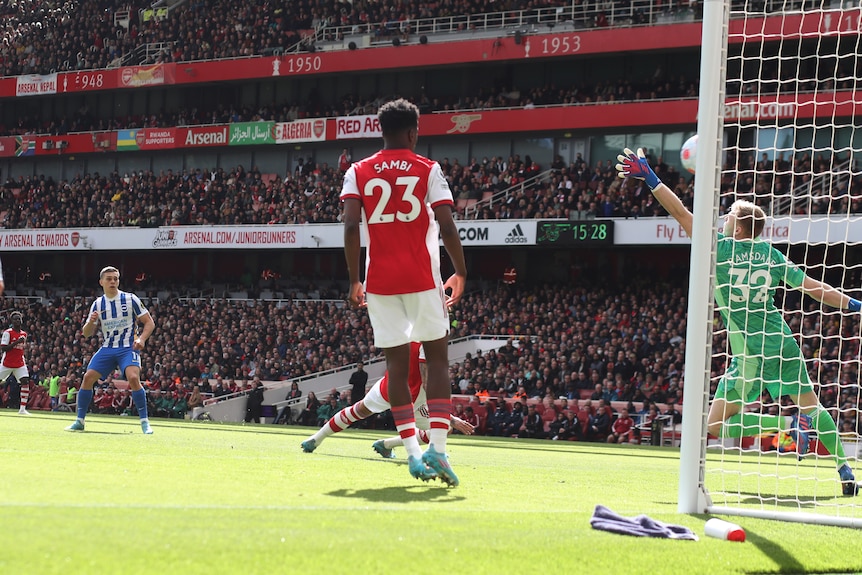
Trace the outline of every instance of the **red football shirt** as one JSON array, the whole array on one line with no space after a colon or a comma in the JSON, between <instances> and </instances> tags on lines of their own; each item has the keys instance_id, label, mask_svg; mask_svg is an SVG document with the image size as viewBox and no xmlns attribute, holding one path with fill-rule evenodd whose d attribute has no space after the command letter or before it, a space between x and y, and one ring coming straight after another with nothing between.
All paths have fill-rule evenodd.
<instances>
[{"instance_id":1,"label":"red football shirt","mask_svg":"<svg viewBox=\"0 0 862 575\"><path fill-rule=\"evenodd\" d=\"M364 228L367 234L366 279L365 292L381 295L392 295L427 291L441 285L440 264L439 233L433 210L437 205L454 204L448 184L438 163L406 149L395 149L382 151L351 165L345 175L340 199L357 198L362 204Z\"/></svg>"},{"instance_id":2,"label":"red football shirt","mask_svg":"<svg viewBox=\"0 0 862 575\"><path fill-rule=\"evenodd\" d=\"M415 401L422 387L422 379L419 365L425 362L424 355L421 343L415 342L410 342L410 361L408 375L408 385L411 396L411 401ZM386 372L380 383L380 391L383 398L389 403L388 382L388 372Z\"/></svg>"},{"instance_id":3,"label":"red football shirt","mask_svg":"<svg viewBox=\"0 0 862 575\"><path fill-rule=\"evenodd\" d=\"M24 354L24 349L25 343L17 343L3 355L2 365L6 367L17 368L25 365ZM3 332L1 341L2 345L7 345L12 342L17 341L20 336L27 336L26 331L17 331L9 327Z\"/></svg>"}]
</instances>

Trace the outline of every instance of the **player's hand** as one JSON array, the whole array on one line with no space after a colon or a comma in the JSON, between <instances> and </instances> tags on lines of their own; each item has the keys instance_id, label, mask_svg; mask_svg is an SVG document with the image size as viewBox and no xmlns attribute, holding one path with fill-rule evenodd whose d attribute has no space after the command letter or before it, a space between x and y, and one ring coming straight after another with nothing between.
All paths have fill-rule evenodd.
<instances>
[{"instance_id":1,"label":"player's hand","mask_svg":"<svg viewBox=\"0 0 862 575\"><path fill-rule=\"evenodd\" d=\"M144 348L146 340L142 340L141 338L136 338L133 345L133 349L136 351L140 351Z\"/></svg>"},{"instance_id":2,"label":"player's hand","mask_svg":"<svg viewBox=\"0 0 862 575\"><path fill-rule=\"evenodd\" d=\"M27 338L27 336L25 335L21 335L17 340L18 343L22 343L26 342Z\"/></svg>"},{"instance_id":3,"label":"player's hand","mask_svg":"<svg viewBox=\"0 0 862 575\"><path fill-rule=\"evenodd\" d=\"M457 274L451 275L443 285L444 292L451 290L451 293L447 295L446 302L447 308L450 308L459 303L463 294L465 285L465 277Z\"/></svg>"},{"instance_id":4,"label":"player's hand","mask_svg":"<svg viewBox=\"0 0 862 575\"><path fill-rule=\"evenodd\" d=\"M452 426L454 429L466 435L470 435L474 434L475 428L472 424L453 415L450 418Z\"/></svg>"},{"instance_id":5,"label":"player's hand","mask_svg":"<svg viewBox=\"0 0 862 575\"><path fill-rule=\"evenodd\" d=\"M88 322L87 323L93 324L97 324L99 319L99 313L95 311L91 312L88 318Z\"/></svg>"},{"instance_id":6,"label":"player's hand","mask_svg":"<svg viewBox=\"0 0 862 575\"><path fill-rule=\"evenodd\" d=\"M646 181L651 190L658 186L660 182L658 178L650 166L645 156L642 148L637 148L637 154L628 148L624 148L623 154L617 156L619 163L615 167L620 178L632 177Z\"/></svg>"},{"instance_id":7,"label":"player's hand","mask_svg":"<svg viewBox=\"0 0 862 575\"><path fill-rule=\"evenodd\" d=\"M349 305L354 308L363 308L367 306L364 289L361 282L355 282L350 285L348 300Z\"/></svg>"}]
</instances>

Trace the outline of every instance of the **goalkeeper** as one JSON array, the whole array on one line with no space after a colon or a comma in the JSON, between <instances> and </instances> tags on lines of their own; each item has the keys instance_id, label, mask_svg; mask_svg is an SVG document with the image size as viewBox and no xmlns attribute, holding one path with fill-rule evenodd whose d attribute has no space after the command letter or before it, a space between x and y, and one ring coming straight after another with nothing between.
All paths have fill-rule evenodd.
<instances>
[{"instance_id":1,"label":"goalkeeper","mask_svg":"<svg viewBox=\"0 0 862 575\"><path fill-rule=\"evenodd\" d=\"M860 312L861 303L828 284L811 278L766 241L759 237L765 223L765 215L761 208L750 202L740 200L733 203L725 218L723 231L717 235L715 295L716 306L726 326L732 357L720 381L707 417L708 431L718 437L755 436L767 431L789 431L795 442L800 456L808 451L810 429L816 430L819 439L836 461L844 495L855 496L860 488L849 465L833 418L820 404L808 375L801 351L789 327L774 303L775 289L782 283L832 307ZM691 237L693 216L674 193L657 178L640 149L635 153L626 147L616 167L620 177L634 177L645 181L658 201ZM790 396L799 409L794 417L742 412L743 405L757 401L765 388L776 401L784 395Z\"/></svg>"}]
</instances>

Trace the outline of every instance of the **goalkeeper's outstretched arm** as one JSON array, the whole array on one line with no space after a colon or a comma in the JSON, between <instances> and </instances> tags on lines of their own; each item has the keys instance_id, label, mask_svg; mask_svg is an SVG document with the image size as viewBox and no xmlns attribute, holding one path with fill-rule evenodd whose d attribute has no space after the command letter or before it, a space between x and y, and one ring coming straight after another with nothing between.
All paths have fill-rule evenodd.
<instances>
[{"instance_id":1,"label":"goalkeeper's outstretched arm","mask_svg":"<svg viewBox=\"0 0 862 575\"><path fill-rule=\"evenodd\" d=\"M804 279L801 287L804 293L816 300L835 308L842 309L846 309L857 312L862 308L862 303L830 285L818 280L812 278L806 275Z\"/></svg>"},{"instance_id":2,"label":"goalkeeper's outstretched arm","mask_svg":"<svg viewBox=\"0 0 862 575\"><path fill-rule=\"evenodd\" d=\"M620 178L634 177L645 181L657 200L668 213L680 224L687 234L691 238L693 216L673 191L663 183L659 179L649 165L641 148L636 153L625 147L623 154L619 155L616 167Z\"/></svg>"}]
</instances>

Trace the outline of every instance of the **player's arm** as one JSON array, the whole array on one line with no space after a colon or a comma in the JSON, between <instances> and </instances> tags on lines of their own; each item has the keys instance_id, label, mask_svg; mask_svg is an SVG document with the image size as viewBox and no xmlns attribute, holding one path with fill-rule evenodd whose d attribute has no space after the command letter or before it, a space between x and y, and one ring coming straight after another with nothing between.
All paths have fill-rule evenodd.
<instances>
[{"instance_id":1,"label":"player's arm","mask_svg":"<svg viewBox=\"0 0 862 575\"><path fill-rule=\"evenodd\" d=\"M830 285L806 275L802 283L801 287L804 293L816 300L835 308L842 309L858 312L862 309L862 302L847 295Z\"/></svg>"},{"instance_id":2,"label":"player's arm","mask_svg":"<svg viewBox=\"0 0 862 575\"><path fill-rule=\"evenodd\" d=\"M4 331L2 335L2 339L0 339L0 350L4 353L10 350L14 347L17 342L12 342L10 333L8 331Z\"/></svg>"},{"instance_id":3,"label":"player's arm","mask_svg":"<svg viewBox=\"0 0 862 575\"><path fill-rule=\"evenodd\" d=\"M642 148L638 148L636 153L625 147L623 154L618 155L618 162L616 169L620 178L633 177L645 181L657 200L662 206L683 228L690 238L692 235L692 227L693 215L685 206L676 194L667 186L661 182L650 166L644 155Z\"/></svg>"},{"instance_id":4,"label":"player's arm","mask_svg":"<svg viewBox=\"0 0 862 575\"><path fill-rule=\"evenodd\" d=\"M95 332L99 324L99 314L95 307L95 303L91 306L90 311L87 317L87 321L83 324L82 328L82 332L85 337L91 337Z\"/></svg>"},{"instance_id":5,"label":"player's arm","mask_svg":"<svg viewBox=\"0 0 862 575\"><path fill-rule=\"evenodd\" d=\"M455 273L447 279L444 285L444 291L451 290L446 303L451 307L459 302L463 293L466 281L467 270L460 238L452 215L453 197L447 181L439 165L435 161L428 175L427 200L432 208L439 227L443 243L453 265Z\"/></svg>"},{"instance_id":6,"label":"player's arm","mask_svg":"<svg viewBox=\"0 0 862 575\"><path fill-rule=\"evenodd\" d=\"M143 348L147 340L153 332L155 327L155 324L149 312L146 312L138 317L138 322L142 325L142 329L135 341L134 345L135 349L140 350Z\"/></svg>"},{"instance_id":7,"label":"player's arm","mask_svg":"<svg viewBox=\"0 0 862 575\"><path fill-rule=\"evenodd\" d=\"M444 290L452 290L447 299L447 306L453 306L459 302L465 287L467 272L463 249L453 218L451 204L440 204L433 209L439 225L443 243L453 265L455 273L447 279L444 285Z\"/></svg>"},{"instance_id":8,"label":"player's arm","mask_svg":"<svg viewBox=\"0 0 862 575\"><path fill-rule=\"evenodd\" d=\"M466 421L461 419L454 415L450 415L450 419L451 427L456 430L466 435L471 435L474 433L475 429L474 425Z\"/></svg>"},{"instance_id":9,"label":"player's arm","mask_svg":"<svg viewBox=\"0 0 862 575\"><path fill-rule=\"evenodd\" d=\"M360 277L361 244L360 235L361 213L361 201L355 198L349 197L344 199L343 221L344 225L344 248L349 278L349 303L355 307L364 307L364 293Z\"/></svg>"},{"instance_id":10,"label":"player's arm","mask_svg":"<svg viewBox=\"0 0 862 575\"><path fill-rule=\"evenodd\" d=\"M349 286L348 303L354 307L365 307L365 301L364 290L360 279L361 249L360 229L362 214L362 207L361 198L356 179L355 166L351 166L345 173L341 195L343 202L343 210L342 219L344 226L344 248L349 277Z\"/></svg>"}]
</instances>

